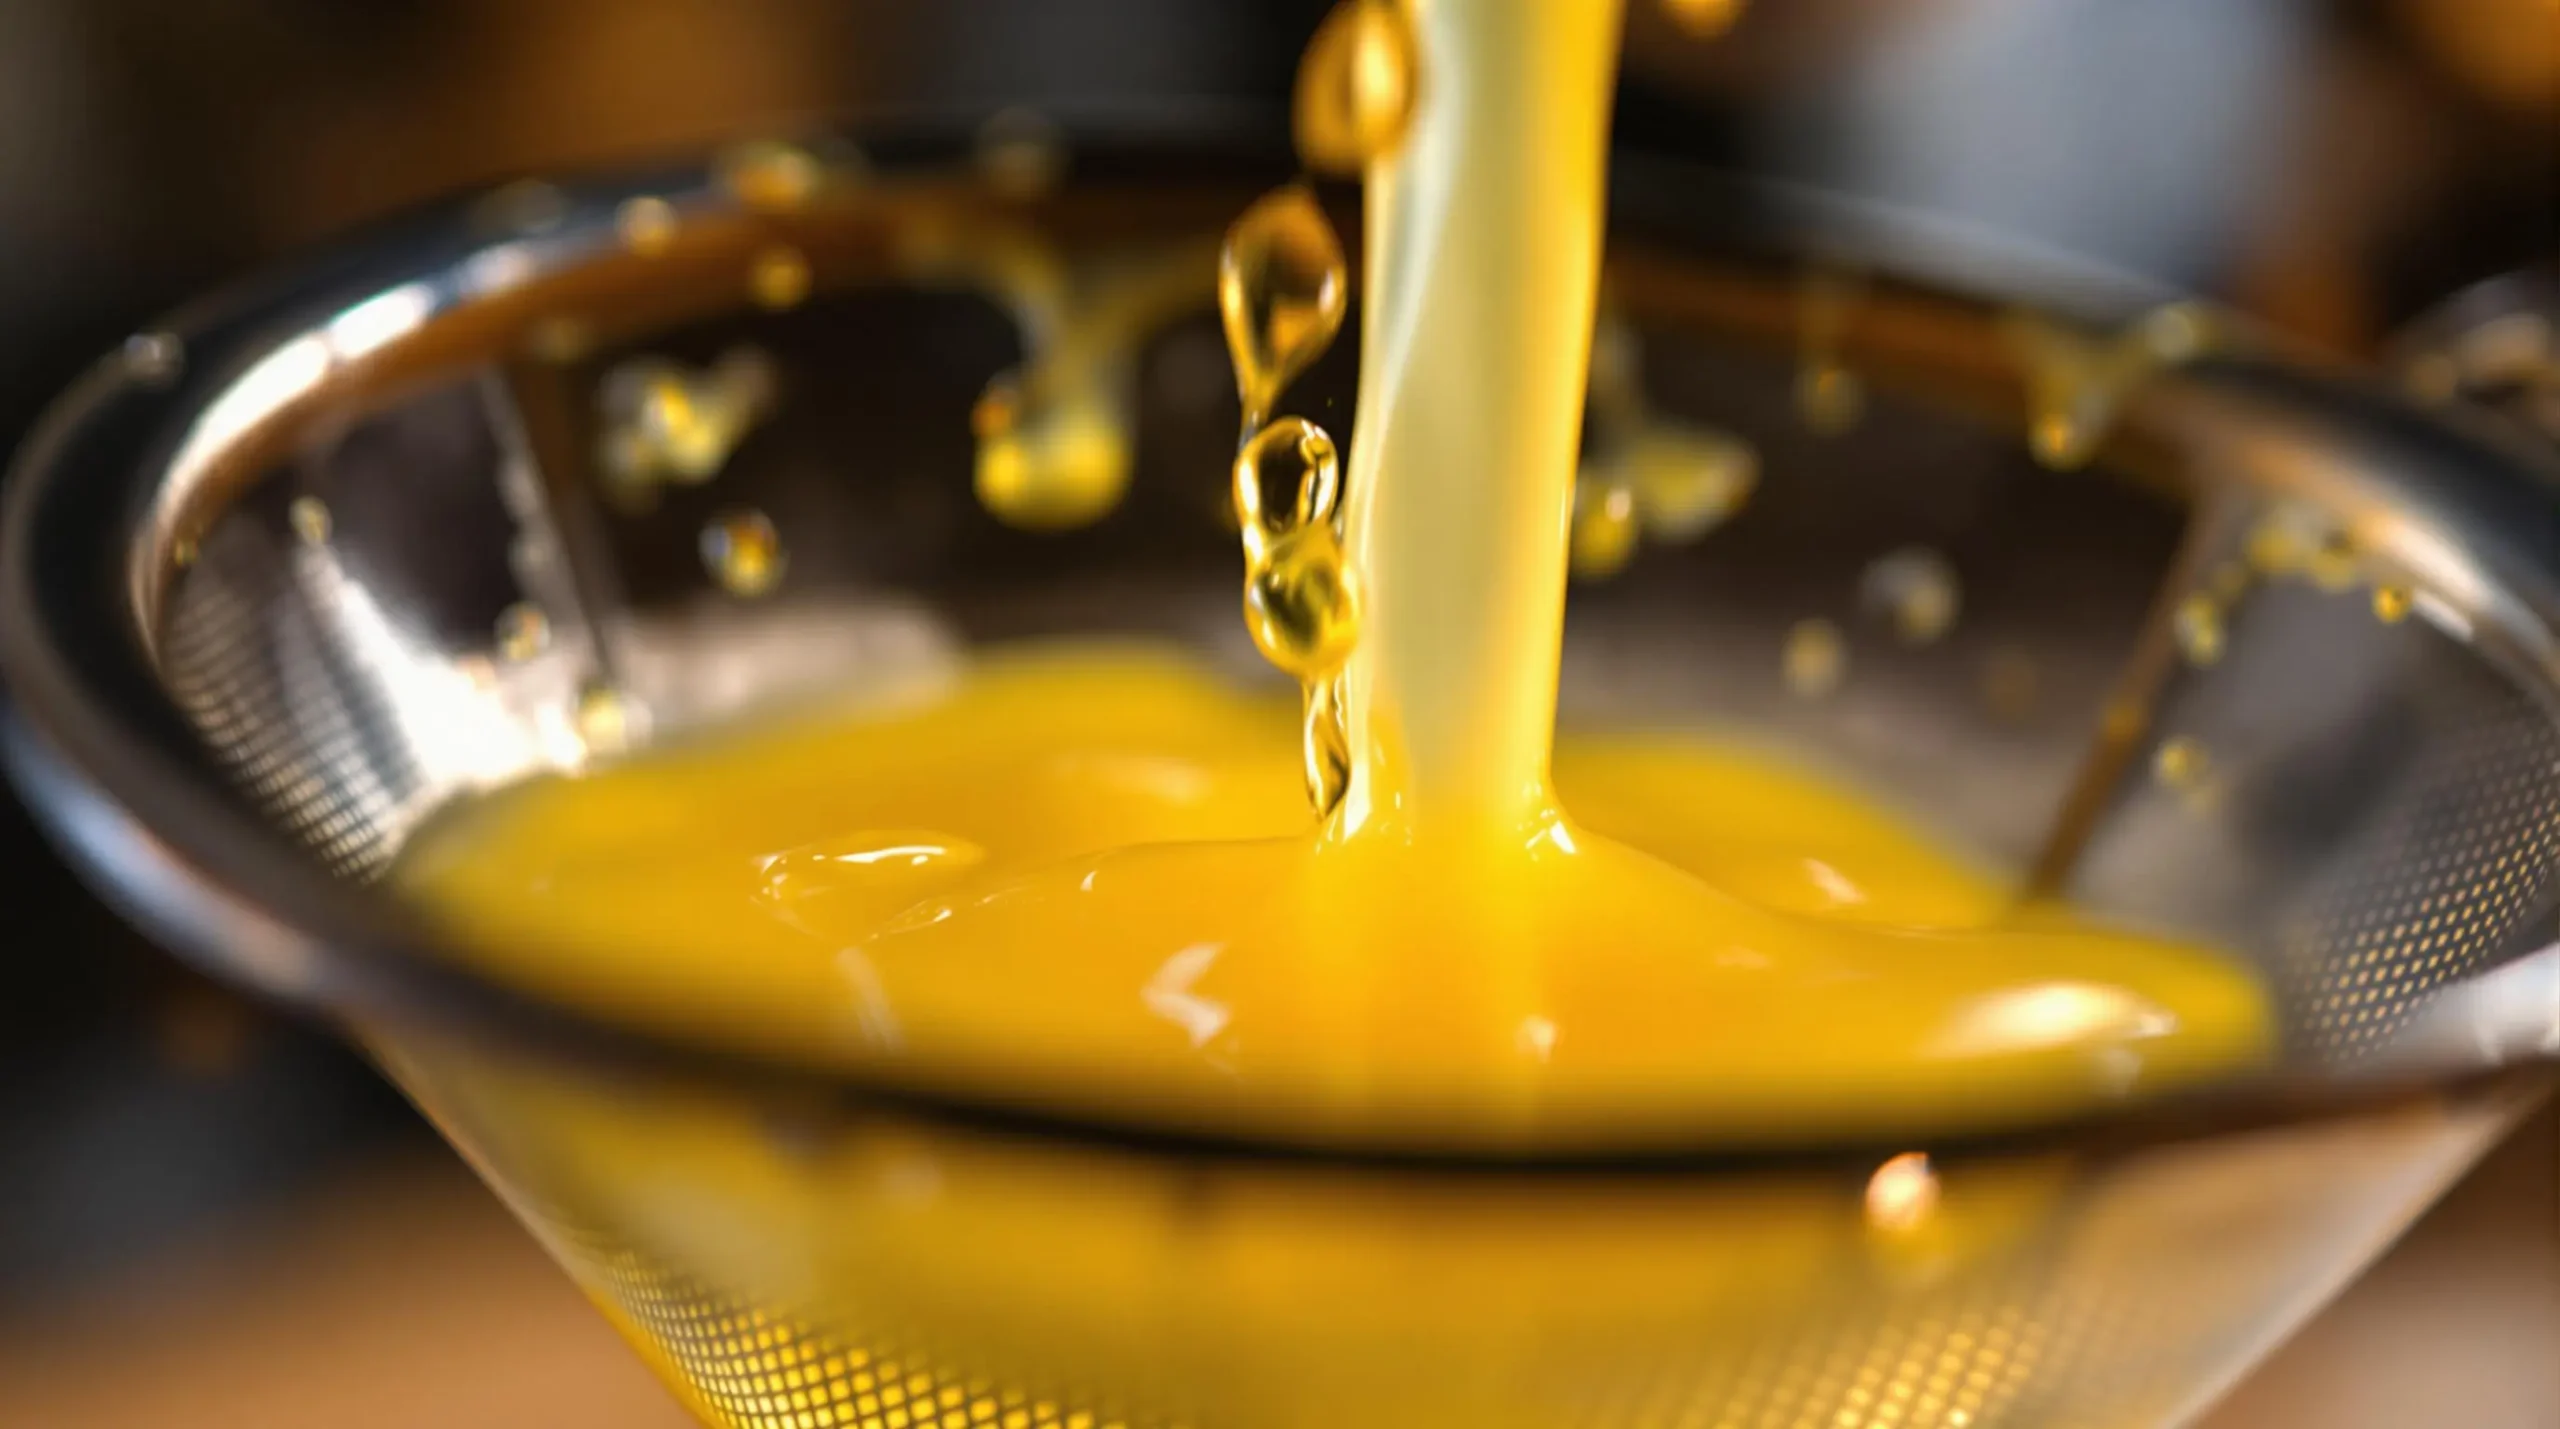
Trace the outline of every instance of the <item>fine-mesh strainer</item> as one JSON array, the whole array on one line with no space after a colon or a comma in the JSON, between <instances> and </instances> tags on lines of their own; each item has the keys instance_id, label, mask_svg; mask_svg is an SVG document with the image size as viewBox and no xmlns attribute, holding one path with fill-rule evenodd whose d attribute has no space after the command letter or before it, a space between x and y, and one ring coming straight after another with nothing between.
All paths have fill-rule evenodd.
<instances>
[{"instance_id":1,"label":"fine-mesh strainer","mask_svg":"<svg viewBox=\"0 0 2560 1429\"><path fill-rule=\"evenodd\" d=\"M1235 539L1219 519L1236 415L1207 287L1215 234L1282 166L1258 134L1207 122L1171 130L1087 129L1033 166L937 131L880 132L615 180L522 184L418 220L132 339L59 406L13 477L0 578L11 764L64 843L136 915L192 957L342 1020L449 1133L691 1407L721 1426L885 1426L1459 1422L1839 1428L2170 1424L2191 1413L2380 1247L2535 1096L2560 1030L2552 931L2560 790L2560 470L2524 431L2293 364L2206 320L2158 362L2106 363L2167 294L1940 226L1628 157L1619 163L1605 302L1641 409L1750 455L1757 487L1721 525L1647 528L1627 568L1573 589L1561 720L1741 732L1825 762L2033 884L2138 924L2207 937L2254 967L2280 1013L2280 1064L2194 1101L1991 1135L1694 1147L1679 1153L1519 1160L1220 1140L858 1083L669 1028L621 1026L471 973L372 881L425 818L472 795L832 693L936 677L984 646L1063 635L1142 635L1183 645L1240 681L1271 681L1235 620ZM1104 519L1066 531L1008 528L973 497L971 409L991 380L1077 350L1060 332L1110 320L1115 361L1049 376L1124 423L1129 487ZM697 382L752 372L761 394L708 471L650 472L616 443L635 362ZM706 575L702 550L745 511L768 518L789 556L773 590L742 596ZM1878 568L1934 573L1955 618L1915 630L1875 600ZM1349 434L1348 343L1292 400ZM1809 368L1864 395L1806 415ZM2038 462L2021 435L2039 415L2077 425ZM1795 658L1812 628L1831 656L1818 680Z\"/></svg>"}]
</instances>

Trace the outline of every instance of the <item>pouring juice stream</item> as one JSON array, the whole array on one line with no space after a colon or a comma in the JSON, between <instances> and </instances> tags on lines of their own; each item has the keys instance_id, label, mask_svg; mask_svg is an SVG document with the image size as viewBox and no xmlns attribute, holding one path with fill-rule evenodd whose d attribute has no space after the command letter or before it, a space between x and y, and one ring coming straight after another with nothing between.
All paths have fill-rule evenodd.
<instances>
[{"instance_id":1,"label":"pouring juice stream","mask_svg":"<svg viewBox=\"0 0 2560 1429\"><path fill-rule=\"evenodd\" d=\"M1414 0L1356 7L1351 39L1315 47L1366 67L1318 91L1390 106L1351 129L1369 181L1359 438L1343 476L1320 432L1268 411L1329 334L1304 196L1259 205L1231 239L1227 309L1246 400L1247 614L1260 644L1308 688L1298 721L1158 651L1056 650L992 658L927 708L756 735L525 788L429 831L398 873L406 887L518 981L620 1017L974 1094L1126 1119L1340 1141L1570 1148L2002 1122L2213 1076L2263 1053L2269 1032L2256 988L2214 953L2102 929L2058 907L2013 907L1998 883L1816 777L1695 741L1552 738L1572 489L1597 274L1616 6ZM1292 511L1262 489L1269 470L1301 480Z\"/></svg>"}]
</instances>

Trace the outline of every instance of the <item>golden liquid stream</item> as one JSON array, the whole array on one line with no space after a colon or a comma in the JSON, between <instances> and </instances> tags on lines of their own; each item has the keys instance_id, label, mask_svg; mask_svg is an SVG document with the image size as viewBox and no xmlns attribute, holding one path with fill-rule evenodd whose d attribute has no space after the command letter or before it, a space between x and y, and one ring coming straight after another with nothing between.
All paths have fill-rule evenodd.
<instances>
[{"instance_id":1,"label":"golden liquid stream","mask_svg":"<svg viewBox=\"0 0 2560 1429\"><path fill-rule=\"evenodd\" d=\"M1345 463L1326 432L1275 410L1344 319L1342 255L1307 191L1284 189L1240 220L1222 260L1220 294L1246 415L1233 481L1246 555L1243 612L1258 647L1305 692L1294 721L1167 657L1092 650L993 660L940 701L642 759L583 779L534 785L429 832L401 876L511 976L633 1021L1019 1101L1318 1140L1603 1146L2013 1120L2221 1075L2269 1045L2256 986L2213 953L2103 929L2057 906L2014 907L2000 885L1819 778L1696 740L1553 740L1575 480L1598 272L1617 4L1350 0L1312 47L1302 120L1314 163L1362 162L1367 184L1359 436ZM1837 626L1809 620L1787 642L1786 681L1810 697L1843 683L1847 646ZM1856 393L1834 350L1846 298L1833 293L1809 320L1810 390ZM1898 595L1902 639L1934 639L1955 616L1952 585L1933 603ZM599 707L599 743L628 733ZM1329 813L1310 828L1302 782Z\"/></svg>"}]
</instances>

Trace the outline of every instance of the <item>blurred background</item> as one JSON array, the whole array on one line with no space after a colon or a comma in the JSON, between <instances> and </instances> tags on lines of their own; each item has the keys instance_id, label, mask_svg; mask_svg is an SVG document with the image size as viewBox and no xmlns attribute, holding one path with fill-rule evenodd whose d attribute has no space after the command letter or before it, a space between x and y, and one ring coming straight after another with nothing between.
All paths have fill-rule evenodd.
<instances>
[{"instance_id":1,"label":"blurred background","mask_svg":"<svg viewBox=\"0 0 2560 1429\"><path fill-rule=\"evenodd\" d=\"M1277 0L0 0L0 432L13 447L43 403L97 352L187 295L424 199L530 172L648 157L887 109L1137 111L1188 103L1284 106L1297 54L1324 7ZM1890 200L2101 259L2234 304L2303 343L2370 362L2439 301L2498 275L2560 265L2560 0L1756 0L1719 40L1693 39L1653 0L1630 0L1621 141ZM0 809L0 950L0 1423L54 1425L676 1426L683 1418L401 1102L348 1053L180 971L85 896L12 804ZM2239 1393L2211 1429L2549 1428L2560 1410L2560 1138L2548 1116L2527 1128L2358 1289ZM2549 328L2537 329L2544 390L2560 390Z\"/></svg>"}]
</instances>

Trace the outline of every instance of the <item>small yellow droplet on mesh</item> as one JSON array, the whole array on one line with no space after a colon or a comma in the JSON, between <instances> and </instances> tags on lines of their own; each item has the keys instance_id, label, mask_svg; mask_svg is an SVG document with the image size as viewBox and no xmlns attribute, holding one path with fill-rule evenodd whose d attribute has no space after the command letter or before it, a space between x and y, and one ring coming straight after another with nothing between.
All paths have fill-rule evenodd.
<instances>
[{"instance_id":1,"label":"small yellow droplet on mesh","mask_svg":"<svg viewBox=\"0 0 2560 1429\"><path fill-rule=\"evenodd\" d=\"M1342 0L1327 17L1310 42L1301 62L1294 99L1294 126L1299 155L1309 169L1352 175L1393 148L1403 133L1415 101L1417 50L1403 8L1386 0Z\"/></svg>"},{"instance_id":2,"label":"small yellow droplet on mesh","mask_svg":"<svg viewBox=\"0 0 2560 1429\"><path fill-rule=\"evenodd\" d=\"M292 529L303 542L316 546L326 543L331 536L333 525L332 516L327 506L318 498L306 495L294 498L289 504L287 512L288 522Z\"/></svg>"},{"instance_id":3,"label":"small yellow droplet on mesh","mask_svg":"<svg viewBox=\"0 0 2560 1429\"><path fill-rule=\"evenodd\" d=\"M1825 618L1809 618L1797 622L1788 633L1782 652L1782 678L1789 691L1801 698L1820 698L1836 690L1845 678L1847 663L1846 642L1838 626Z\"/></svg>"},{"instance_id":4,"label":"small yellow droplet on mesh","mask_svg":"<svg viewBox=\"0 0 2560 1429\"><path fill-rule=\"evenodd\" d=\"M648 256L663 254L673 245L679 226L679 218L673 206L663 198L652 196L638 196L626 201L616 211L616 229L623 246L633 253Z\"/></svg>"},{"instance_id":5,"label":"small yellow droplet on mesh","mask_svg":"<svg viewBox=\"0 0 2560 1429\"><path fill-rule=\"evenodd\" d=\"M2156 776L2164 786L2181 791L2191 791L2201 787L2210 773L2209 757L2203 746L2192 738L2176 737L2163 742L2156 751L2153 768Z\"/></svg>"},{"instance_id":6,"label":"small yellow droplet on mesh","mask_svg":"<svg viewBox=\"0 0 2560 1429\"><path fill-rule=\"evenodd\" d=\"M2347 591L2358 582L2360 571L2359 553L2352 538L2342 532L2332 532L2310 556L2306 572L2311 581L2322 590L2333 594Z\"/></svg>"},{"instance_id":7,"label":"small yellow droplet on mesh","mask_svg":"<svg viewBox=\"0 0 2560 1429\"><path fill-rule=\"evenodd\" d=\"M706 569L724 590L740 597L755 597L768 593L778 584L787 566L787 553L771 520L763 513L752 508L723 512L704 527L699 540L700 553Z\"/></svg>"},{"instance_id":8,"label":"small yellow droplet on mesh","mask_svg":"<svg viewBox=\"0 0 2560 1429\"><path fill-rule=\"evenodd\" d=\"M511 662L520 662L533 658L549 646L551 634L549 621L541 609L529 603L520 602L509 606L499 616L495 626L497 651L502 658Z\"/></svg>"},{"instance_id":9,"label":"small yellow droplet on mesh","mask_svg":"<svg viewBox=\"0 0 2560 1429\"><path fill-rule=\"evenodd\" d=\"M2197 666L2209 666L2219 661L2224 651L2226 639L2223 610L2214 597L2197 592L2182 599L2172 616L2173 635L2180 651L2188 662Z\"/></svg>"},{"instance_id":10,"label":"small yellow droplet on mesh","mask_svg":"<svg viewBox=\"0 0 2560 1429\"><path fill-rule=\"evenodd\" d=\"M812 273L806 257L797 249L787 246L774 246L761 251L752 261L749 286L752 297L761 307L777 311L793 308L806 299L812 287Z\"/></svg>"},{"instance_id":11,"label":"small yellow droplet on mesh","mask_svg":"<svg viewBox=\"0 0 2560 1429\"><path fill-rule=\"evenodd\" d=\"M2397 585L2384 585L2376 588L2373 594L2373 609L2377 619L2386 624L2397 624L2408 616L2414 606L2414 595L2408 587Z\"/></svg>"}]
</instances>

